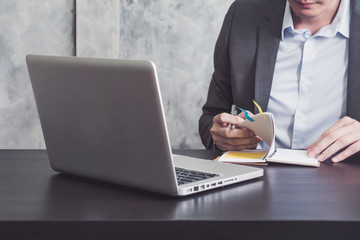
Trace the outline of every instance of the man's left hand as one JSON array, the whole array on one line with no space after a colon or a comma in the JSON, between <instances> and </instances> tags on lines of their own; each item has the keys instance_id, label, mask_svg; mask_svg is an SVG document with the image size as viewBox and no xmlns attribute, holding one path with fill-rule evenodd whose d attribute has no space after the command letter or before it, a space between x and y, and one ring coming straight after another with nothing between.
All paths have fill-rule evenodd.
<instances>
[{"instance_id":1,"label":"man's left hand","mask_svg":"<svg viewBox=\"0 0 360 240\"><path fill-rule=\"evenodd\" d=\"M310 157L316 157L320 162L324 161L340 150L344 148L344 150L335 156L331 160L334 162L339 162L360 151L360 122L356 120L346 116L338 121L321 135L317 141L307 148L309 158Z\"/></svg>"}]
</instances>

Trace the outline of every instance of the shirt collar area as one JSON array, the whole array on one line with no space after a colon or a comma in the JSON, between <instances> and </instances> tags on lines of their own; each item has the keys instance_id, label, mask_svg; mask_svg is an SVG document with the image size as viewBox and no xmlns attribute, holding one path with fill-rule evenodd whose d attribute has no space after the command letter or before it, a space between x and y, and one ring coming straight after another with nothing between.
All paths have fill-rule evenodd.
<instances>
[{"instance_id":1,"label":"shirt collar area","mask_svg":"<svg viewBox=\"0 0 360 240\"><path fill-rule=\"evenodd\" d=\"M281 35L281 40L284 41L284 34L285 30L289 28L290 29L293 31L294 31L294 27L291 13L291 9L288 1L286 1L286 3L284 15L282 28Z\"/></svg>"},{"instance_id":2,"label":"shirt collar area","mask_svg":"<svg viewBox=\"0 0 360 240\"><path fill-rule=\"evenodd\" d=\"M314 36L333 37L338 33L342 34L344 37L349 38L350 26L350 0L341 0L341 2L337 13L334 19L330 25L325 26L318 31ZM284 41L284 34L287 29L294 33L300 31L295 30L292 18L292 14L289 2L287 0L284 15L282 28L281 35L281 40Z\"/></svg>"}]
</instances>

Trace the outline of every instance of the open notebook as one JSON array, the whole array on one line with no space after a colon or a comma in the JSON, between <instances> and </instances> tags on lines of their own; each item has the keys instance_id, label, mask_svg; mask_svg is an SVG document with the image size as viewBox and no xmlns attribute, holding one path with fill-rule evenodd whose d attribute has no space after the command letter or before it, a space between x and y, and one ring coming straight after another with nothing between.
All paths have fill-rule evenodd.
<instances>
[{"instance_id":1,"label":"open notebook","mask_svg":"<svg viewBox=\"0 0 360 240\"><path fill-rule=\"evenodd\" d=\"M302 150L282 149L275 147L275 124L273 114L266 112L262 114L257 114L250 117L255 120L252 122L247 119L241 123L240 127L248 128L254 132L258 136L262 138L264 142L268 145L268 149L259 149L239 151L229 151L224 153L217 161L222 162L234 163L243 164L263 164L268 162L272 162L290 164L318 167L320 166L320 162L315 158L311 158L307 156L306 150Z\"/></svg>"}]
</instances>

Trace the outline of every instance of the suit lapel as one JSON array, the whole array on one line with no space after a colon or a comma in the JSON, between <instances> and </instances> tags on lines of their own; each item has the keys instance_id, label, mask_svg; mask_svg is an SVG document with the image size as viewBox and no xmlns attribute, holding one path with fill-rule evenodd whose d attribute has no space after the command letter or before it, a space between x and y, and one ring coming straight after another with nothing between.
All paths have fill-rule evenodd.
<instances>
[{"instance_id":1,"label":"suit lapel","mask_svg":"<svg viewBox=\"0 0 360 240\"><path fill-rule=\"evenodd\" d=\"M350 26L349 49L348 76L347 106L347 115L360 121L360 106L359 102L360 86L360 0L351 0L351 22Z\"/></svg>"},{"instance_id":2,"label":"suit lapel","mask_svg":"<svg viewBox=\"0 0 360 240\"><path fill-rule=\"evenodd\" d=\"M282 1L283 3L280 8L278 4L273 3L273 6L277 6L277 9L270 9L267 19L269 19L259 26L259 30L258 49L256 61L255 80L255 99L265 112L266 111L268 104L272 82L273 75L279 44L281 37L281 32L285 6L286 1ZM254 112L258 112L256 108Z\"/></svg>"}]
</instances>

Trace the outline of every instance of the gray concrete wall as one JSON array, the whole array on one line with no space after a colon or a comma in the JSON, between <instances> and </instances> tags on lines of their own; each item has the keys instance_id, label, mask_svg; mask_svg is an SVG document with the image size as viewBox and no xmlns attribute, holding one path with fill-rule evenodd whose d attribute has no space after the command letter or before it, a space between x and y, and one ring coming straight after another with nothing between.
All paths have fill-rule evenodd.
<instances>
[{"instance_id":1,"label":"gray concrete wall","mask_svg":"<svg viewBox=\"0 0 360 240\"><path fill-rule=\"evenodd\" d=\"M30 53L35 54L70 55L74 55L74 0L59 0L55 1L33 0L1 0L0 3L0 148L43 148L45 147L38 117L25 63L25 56Z\"/></svg>"},{"instance_id":2,"label":"gray concrete wall","mask_svg":"<svg viewBox=\"0 0 360 240\"><path fill-rule=\"evenodd\" d=\"M205 101L209 83L213 69L213 50L225 13L233 0L124 0L120 0L120 58L149 58L157 65L160 82L171 142L175 148L203 148L198 133L198 119L201 113L201 108Z\"/></svg>"},{"instance_id":3,"label":"gray concrete wall","mask_svg":"<svg viewBox=\"0 0 360 240\"><path fill-rule=\"evenodd\" d=\"M0 0L0 148L45 148L25 64L25 54L72 55L98 57L149 59L155 62L157 66L170 136L173 148L202 148L197 131L197 124L206 95L212 71L212 58L214 45L226 12L233 0L104 0L100 1L92 0Z\"/></svg>"}]
</instances>

